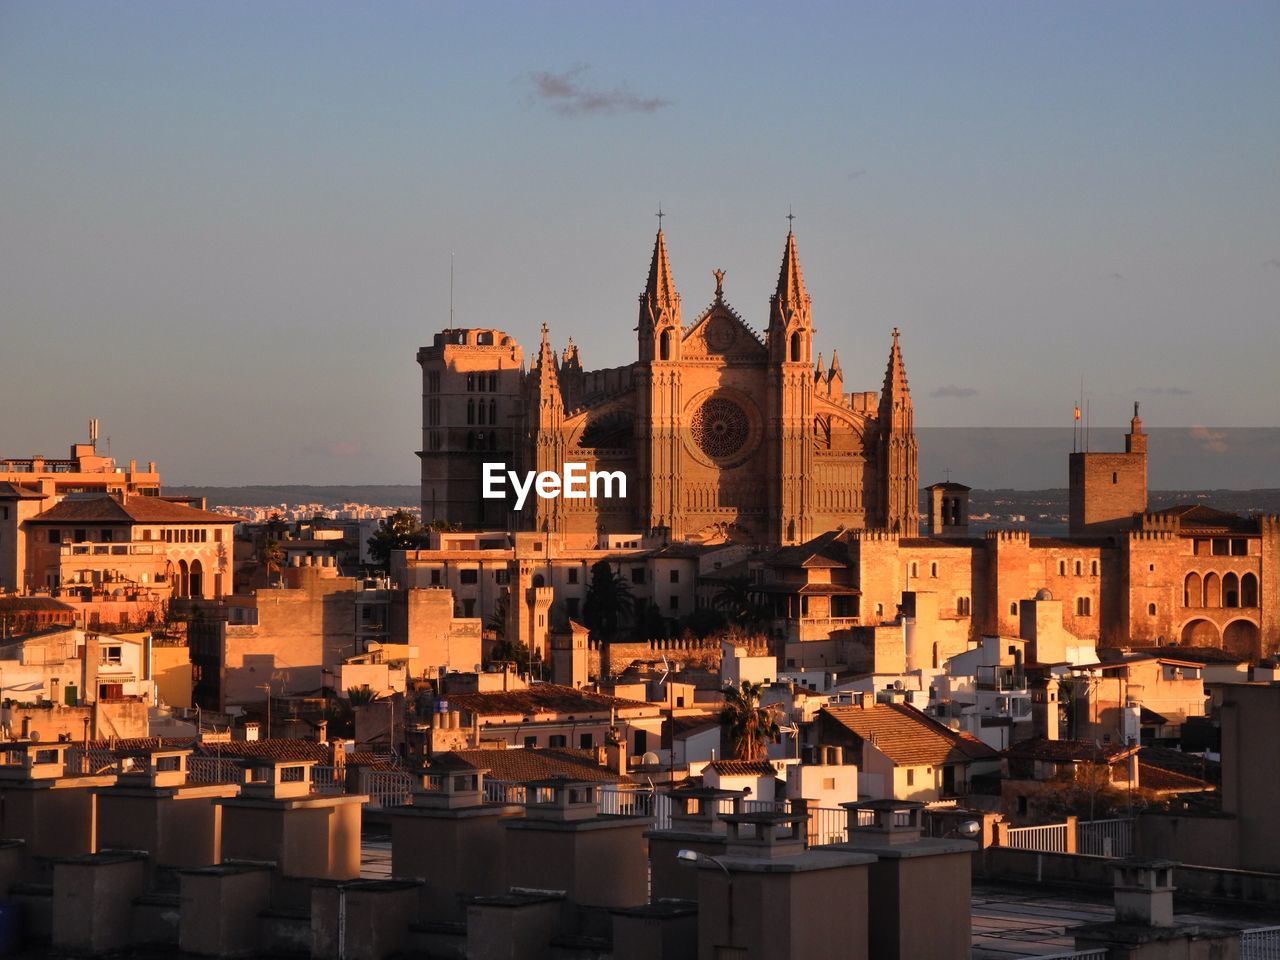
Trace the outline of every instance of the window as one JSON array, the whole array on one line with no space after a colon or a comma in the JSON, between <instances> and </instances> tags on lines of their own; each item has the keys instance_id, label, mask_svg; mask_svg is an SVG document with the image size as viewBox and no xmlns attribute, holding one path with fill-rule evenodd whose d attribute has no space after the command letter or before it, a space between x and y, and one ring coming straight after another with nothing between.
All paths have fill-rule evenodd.
<instances>
[{"instance_id":1,"label":"window","mask_svg":"<svg viewBox=\"0 0 1280 960\"><path fill-rule=\"evenodd\" d=\"M961 616L969 616L971 613L971 599L966 596L957 597L957 614Z\"/></svg>"},{"instance_id":2,"label":"window","mask_svg":"<svg viewBox=\"0 0 1280 960\"><path fill-rule=\"evenodd\" d=\"M1076 616L1091 616L1091 597L1078 597L1076 604Z\"/></svg>"},{"instance_id":3,"label":"window","mask_svg":"<svg viewBox=\"0 0 1280 960\"><path fill-rule=\"evenodd\" d=\"M1225 556L1230 554L1230 542L1224 538L1216 538L1212 540L1212 555L1217 556Z\"/></svg>"},{"instance_id":4,"label":"window","mask_svg":"<svg viewBox=\"0 0 1280 960\"><path fill-rule=\"evenodd\" d=\"M930 576L935 579L938 575L938 564L934 561L930 566Z\"/></svg>"},{"instance_id":5,"label":"window","mask_svg":"<svg viewBox=\"0 0 1280 960\"><path fill-rule=\"evenodd\" d=\"M1079 559L1074 562L1074 573L1077 577L1082 575L1082 563Z\"/></svg>"},{"instance_id":6,"label":"window","mask_svg":"<svg viewBox=\"0 0 1280 960\"><path fill-rule=\"evenodd\" d=\"M588 750L593 749L594 745L594 741L593 734L589 733L584 733L579 735L579 749Z\"/></svg>"},{"instance_id":7,"label":"window","mask_svg":"<svg viewBox=\"0 0 1280 960\"><path fill-rule=\"evenodd\" d=\"M441 584L441 570L438 568L433 568L430 572L430 585L437 586Z\"/></svg>"},{"instance_id":8,"label":"window","mask_svg":"<svg viewBox=\"0 0 1280 960\"><path fill-rule=\"evenodd\" d=\"M497 374L489 374L488 379L488 388L490 392L497 392Z\"/></svg>"},{"instance_id":9,"label":"window","mask_svg":"<svg viewBox=\"0 0 1280 960\"><path fill-rule=\"evenodd\" d=\"M1098 560L1092 560L1090 566L1090 575L1096 577L1098 574Z\"/></svg>"},{"instance_id":10,"label":"window","mask_svg":"<svg viewBox=\"0 0 1280 960\"><path fill-rule=\"evenodd\" d=\"M1248 541L1244 539L1232 539L1230 542L1230 554L1233 556L1248 556Z\"/></svg>"},{"instance_id":11,"label":"window","mask_svg":"<svg viewBox=\"0 0 1280 960\"><path fill-rule=\"evenodd\" d=\"M836 787L836 782L834 777L830 778L824 778L823 781L822 789L826 791L834 791Z\"/></svg>"},{"instance_id":12,"label":"window","mask_svg":"<svg viewBox=\"0 0 1280 960\"><path fill-rule=\"evenodd\" d=\"M669 608L673 611L679 611L679 597L675 595L669 596Z\"/></svg>"},{"instance_id":13,"label":"window","mask_svg":"<svg viewBox=\"0 0 1280 960\"><path fill-rule=\"evenodd\" d=\"M463 614L463 618L473 618L475 615L475 598L465 598L462 600Z\"/></svg>"},{"instance_id":14,"label":"window","mask_svg":"<svg viewBox=\"0 0 1280 960\"><path fill-rule=\"evenodd\" d=\"M474 568L464 568L459 571L459 582L464 585L473 585L478 583L478 570Z\"/></svg>"},{"instance_id":15,"label":"window","mask_svg":"<svg viewBox=\"0 0 1280 960\"><path fill-rule=\"evenodd\" d=\"M50 543L60 543L62 539L62 535L60 529L50 529L48 535L48 539Z\"/></svg>"},{"instance_id":16,"label":"window","mask_svg":"<svg viewBox=\"0 0 1280 960\"><path fill-rule=\"evenodd\" d=\"M83 529L76 529L74 533L74 541L81 544L87 540L86 531Z\"/></svg>"},{"instance_id":17,"label":"window","mask_svg":"<svg viewBox=\"0 0 1280 960\"><path fill-rule=\"evenodd\" d=\"M567 570L567 580L568 584L575 585L579 583L579 573L578 568L574 567Z\"/></svg>"},{"instance_id":18,"label":"window","mask_svg":"<svg viewBox=\"0 0 1280 960\"><path fill-rule=\"evenodd\" d=\"M475 405L474 400L468 398L467 405L466 421L467 425L473 425L475 422Z\"/></svg>"},{"instance_id":19,"label":"window","mask_svg":"<svg viewBox=\"0 0 1280 960\"><path fill-rule=\"evenodd\" d=\"M474 374L468 374L466 377L466 392L475 392L475 378Z\"/></svg>"},{"instance_id":20,"label":"window","mask_svg":"<svg viewBox=\"0 0 1280 960\"><path fill-rule=\"evenodd\" d=\"M1118 484L1118 473L1113 471L1112 477L1112 481L1113 485Z\"/></svg>"},{"instance_id":21,"label":"window","mask_svg":"<svg viewBox=\"0 0 1280 960\"><path fill-rule=\"evenodd\" d=\"M1018 606L1016 602L1010 602L1009 612L1011 616L1016 616L1018 613Z\"/></svg>"},{"instance_id":22,"label":"window","mask_svg":"<svg viewBox=\"0 0 1280 960\"><path fill-rule=\"evenodd\" d=\"M554 734L549 736L548 741L548 746L551 748L563 748L567 747L567 739L566 735L560 734Z\"/></svg>"},{"instance_id":23,"label":"window","mask_svg":"<svg viewBox=\"0 0 1280 960\"><path fill-rule=\"evenodd\" d=\"M646 730L639 729L634 732L634 749L636 754L644 754L647 750L647 742L648 734Z\"/></svg>"},{"instance_id":24,"label":"window","mask_svg":"<svg viewBox=\"0 0 1280 960\"><path fill-rule=\"evenodd\" d=\"M642 585L646 583L645 568L643 567L635 567L631 569L631 582L635 584Z\"/></svg>"},{"instance_id":25,"label":"window","mask_svg":"<svg viewBox=\"0 0 1280 960\"><path fill-rule=\"evenodd\" d=\"M295 783L304 781L306 768L303 766L287 766L280 769L280 782L285 783Z\"/></svg>"},{"instance_id":26,"label":"window","mask_svg":"<svg viewBox=\"0 0 1280 960\"><path fill-rule=\"evenodd\" d=\"M1148 616L1156 616L1156 603L1149 603L1147 608Z\"/></svg>"},{"instance_id":27,"label":"window","mask_svg":"<svg viewBox=\"0 0 1280 960\"><path fill-rule=\"evenodd\" d=\"M526 735L523 739L523 744L525 748L532 749L536 748L538 744L536 735Z\"/></svg>"},{"instance_id":28,"label":"window","mask_svg":"<svg viewBox=\"0 0 1280 960\"><path fill-rule=\"evenodd\" d=\"M679 583L679 569L672 569L669 575L669 579L670 583L675 584Z\"/></svg>"},{"instance_id":29,"label":"window","mask_svg":"<svg viewBox=\"0 0 1280 960\"><path fill-rule=\"evenodd\" d=\"M906 772L906 778L907 786L914 786L915 778L915 773L914 769L909 768Z\"/></svg>"},{"instance_id":30,"label":"window","mask_svg":"<svg viewBox=\"0 0 1280 960\"><path fill-rule=\"evenodd\" d=\"M918 566L916 562L912 562L910 565L910 575L913 579L918 577Z\"/></svg>"},{"instance_id":31,"label":"window","mask_svg":"<svg viewBox=\"0 0 1280 960\"><path fill-rule=\"evenodd\" d=\"M102 646L100 652L100 663L104 665L120 665L122 661L122 649L120 645Z\"/></svg>"},{"instance_id":32,"label":"window","mask_svg":"<svg viewBox=\"0 0 1280 960\"><path fill-rule=\"evenodd\" d=\"M499 585L507 585L510 581L510 571L505 568L501 568L495 571L495 582Z\"/></svg>"}]
</instances>

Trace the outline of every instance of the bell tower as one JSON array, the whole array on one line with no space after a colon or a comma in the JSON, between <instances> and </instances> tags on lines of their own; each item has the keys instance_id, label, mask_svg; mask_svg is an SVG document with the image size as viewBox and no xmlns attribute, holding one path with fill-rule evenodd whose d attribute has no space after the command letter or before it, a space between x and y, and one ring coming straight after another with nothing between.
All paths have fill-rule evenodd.
<instances>
[{"instance_id":1,"label":"bell tower","mask_svg":"<svg viewBox=\"0 0 1280 960\"><path fill-rule=\"evenodd\" d=\"M809 433L813 419L814 373L812 354L813 327L811 318L810 299L805 291L794 234L789 229L776 291L770 301L770 318L767 336L769 368L769 417L771 424L770 516L777 519L774 535L780 544L803 543L812 536L808 493L813 475L813 446Z\"/></svg>"},{"instance_id":2,"label":"bell tower","mask_svg":"<svg viewBox=\"0 0 1280 960\"><path fill-rule=\"evenodd\" d=\"M918 535L919 518L918 499L918 448L914 432L912 403L899 341L899 330L895 327L878 410L879 433L878 458L880 489L880 524L907 537Z\"/></svg>"},{"instance_id":3,"label":"bell tower","mask_svg":"<svg viewBox=\"0 0 1280 960\"><path fill-rule=\"evenodd\" d=\"M667 528L674 537L682 536L680 520L680 412L683 406L681 365L682 337L680 298L674 286L663 233L660 225L656 238L645 290L640 297L638 327L638 361L635 378L637 403L635 436L638 476L635 486L640 498L638 516L648 529Z\"/></svg>"}]
</instances>

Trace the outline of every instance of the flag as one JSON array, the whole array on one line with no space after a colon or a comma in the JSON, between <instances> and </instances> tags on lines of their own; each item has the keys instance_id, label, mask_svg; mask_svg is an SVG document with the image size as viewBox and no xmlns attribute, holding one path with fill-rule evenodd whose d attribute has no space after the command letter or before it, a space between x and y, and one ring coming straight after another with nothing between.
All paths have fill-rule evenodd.
<instances>
[{"instance_id":1,"label":"flag","mask_svg":"<svg viewBox=\"0 0 1280 960\"><path fill-rule=\"evenodd\" d=\"M1079 405L1077 404L1074 409L1074 421L1081 421L1081 410Z\"/></svg>"}]
</instances>

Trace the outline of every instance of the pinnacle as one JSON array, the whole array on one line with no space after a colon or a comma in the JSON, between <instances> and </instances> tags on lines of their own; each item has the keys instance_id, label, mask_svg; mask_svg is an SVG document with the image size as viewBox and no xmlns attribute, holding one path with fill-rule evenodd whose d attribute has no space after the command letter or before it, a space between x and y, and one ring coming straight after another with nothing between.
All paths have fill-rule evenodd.
<instances>
[{"instance_id":1,"label":"pinnacle","mask_svg":"<svg viewBox=\"0 0 1280 960\"><path fill-rule=\"evenodd\" d=\"M658 229L650 269L643 299L647 299L656 303L670 305L677 297L669 263L663 231Z\"/></svg>"},{"instance_id":2,"label":"pinnacle","mask_svg":"<svg viewBox=\"0 0 1280 960\"><path fill-rule=\"evenodd\" d=\"M789 231L787 239L776 292L778 303L799 306L807 302L794 234Z\"/></svg>"},{"instance_id":3,"label":"pinnacle","mask_svg":"<svg viewBox=\"0 0 1280 960\"><path fill-rule=\"evenodd\" d=\"M905 368L899 341L899 330L895 327L892 332L893 339L883 385L883 397L909 395L909 391Z\"/></svg>"}]
</instances>

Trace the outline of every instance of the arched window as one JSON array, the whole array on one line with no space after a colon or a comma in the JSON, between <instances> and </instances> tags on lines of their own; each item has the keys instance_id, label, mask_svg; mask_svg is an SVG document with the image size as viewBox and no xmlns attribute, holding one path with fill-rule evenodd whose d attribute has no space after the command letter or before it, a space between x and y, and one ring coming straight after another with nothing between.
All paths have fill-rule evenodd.
<instances>
[{"instance_id":1,"label":"arched window","mask_svg":"<svg viewBox=\"0 0 1280 960\"><path fill-rule=\"evenodd\" d=\"M957 614L961 616L969 616L971 613L971 599L965 596L957 597Z\"/></svg>"},{"instance_id":2,"label":"arched window","mask_svg":"<svg viewBox=\"0 0 1280 960\"><path fill-rule=\"evenodd\" d=\"M1080 560L1076 560L1074 564L1074 572L1076 576L1082 575L1082 563Z\"/></svg>"},{"instance_id":3,"label":"arched window","mask_svg":"<svg viewBox=\"0 0 1280 960\"><path fill-rule=\"evenodd\" d=\"M496 424L497 421L496 416L496 400L489 400L489 417L488 421L491 426Z\"/></svg>"},{"instance_id":4,"label":"arched window","mask_svg":"<svg viewBox=\"0 0 1280 960\"><path fill-rule=\"evenodd\" d=\"M474 400L468 398L467 407L466 421L468 425L473 425L475 422L475 405Z\"/></svg>"},{"instance_id":5,"label":"arched window","mask_svg":"<svg viewBox=\"0 0 1280 960\"><path fill-rule=\"evenodd\" d=\"M189 570L188 595L192 597L199 598L203 597L202 563L197 559L192 561Z\"/></svg>"},{"instance_id":6,"label":"arched window","mask_svg":"<svg viewBox=\"0 0 1280 960\"><path fill-rule=\"evenodd\" d=\"M1092 560L1090 566L1090 570L1091 576L1098 576L1098 560Z\"/></svg>"},{"instance_id":7,"label":"arched window","mask_svg":"<svg viewBox=\"0 0 1280 960\"><path fill-rule=\"evenodd\" d=\"M1149 603L1147 607L1147 612L1149 616L1155 616L1157 611L1156 604L1154 603Z\"/></svg>"},{"instance_id":8,"label":"arched window","mask_svg":"<svg viewBox=\"0 0 1280 960\"><path fill-rule=\"evenodd\" d=\"M1058 566L1058 570L1059 576L1066 576L1067 571L1066 562L1065 560L1059 560Z\"/></svg>"},{"instance_id":9,"label":"arched window","mask_svg":"<svg viewBox=\"0 0 1280 960\"><path fill-rule=\"evenodd\" d=\"M918 564L913 561L910 566L910 575L913 579L918 577Z\"/></svg>"},{"instance_id":10,"label":"arched window","mask_svg":"<svg viewBox=\"0 0 1280 960\"><path fill-rule=\"evenodd\" d=\"M1245 573L1240 579L1240 607L1251 608L1258 606L1258 582L1256 576L1252 573Z\"/></svg>"},{"instance_id":11,"label":"arched window","mask_svg":"<svg viewBox=\"0 0 1280 960\"><path fill-rule=\"evenodd\" d=\"M1240 600L1239 579L1235 573L1229 572L1224 576L1222 589L1223 603L1223 607L1234 608L1240 606Z\"/></svg>"},{"instance_id":12,"label":"arched window","mask_svg":"<svg viewBox=\"0 0 1280 960\"><path fill-rule=\"evenodd\" d=\"M935 579L938 575L938 564L934 561L930 566L930 576Z\"/></svg>"},{"instance_id":13,"label":"arched window","mask_svg":"<svg viewBox=\"0 0 1280 960\"><path fill-rule=\"evenodd\" d=\"M1203 607L1203 585L1199 573L1192 572L1186 576L1184 584L1184 607Z\"/></svg>"},{"instance_id":14,"label":"arched window","mask_svg":"<svg viewBox=\"0 0 1280 960\"><path fill-rule=\"evenodd\" d=\"M1009 612L1011 616L1016 616L1018 613L1018 604L1015 602L1011 602L1010 605Z\"/></svg>"},{"instance_id":15,"label":"arched window","mask_svg":"<svg viewBox=\"0 0 1280 960\"><path fill-rule=\"evenodd\" d=\"M1204 606L1216 608L1222 606L1222 600L1221 581L1219 576L1212 572L1205 575L1204 580Z\"/></svg>"},{"instance_id":16,"label":"arched window","mask_svg":"<svg viewBox=\"0 0 1280 960\"><path fill-rule=\"evenodd\" d=\"M801 337L799 331L792 334L790 341L790 361L797 362L801 360Z\"/></svg>"},{"instance_id":17,"label":"arched window","mask_svg":"<svg viewBox=\"0 0 1280 960\"><path fill-rule=\"evenodd\" d=\"M669 330L664 330L661 335L660 340L660 347L659 356L661 360L665 361L670 359L671 334Z\"/></svg>"},{"instance_id":18,"label":"arched window","mask_svg":"<svg viewBox=\"0 0 1280 960\"><path fill-rule=\"evenodd\" d=\"M1091 616L1091 597L1078 597L1076 605L1076 616Z\"/></svg>"}]
</instances>

